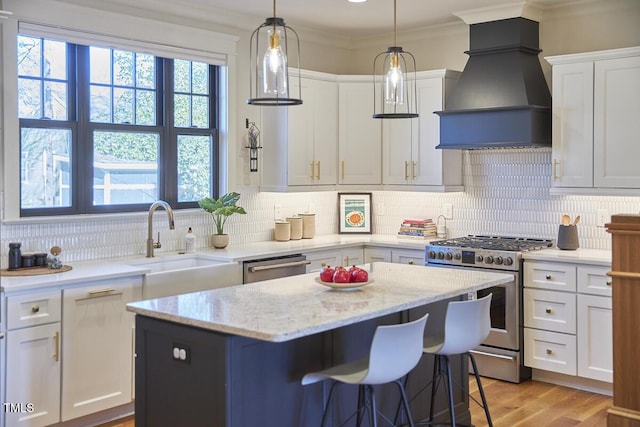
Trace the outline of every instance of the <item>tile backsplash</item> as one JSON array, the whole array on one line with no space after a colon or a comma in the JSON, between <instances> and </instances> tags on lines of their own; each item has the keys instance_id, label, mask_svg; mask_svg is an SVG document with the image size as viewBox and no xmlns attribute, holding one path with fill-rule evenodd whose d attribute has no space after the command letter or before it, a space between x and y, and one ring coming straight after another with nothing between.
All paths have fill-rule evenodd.
<instances>
[{"instance_id":1,"label":"tile backsplash","mask_svg":"<svg viewBox=\"0 0 640 427\"><path fill-rule=\"evenodd\" d=\"M640 213L640 197L578 196L553 196L548 193L551 183L551 149L529 149L476 150L464 152L464 192L444 193L373 191L372 219L374 233L394 235L404 217L429 217L435 220L442 214L444 204L452 204L454 217L446 222L449 237L471 234L487 234L524 237L556 238L561 215L566 213L573 217L581 215L579 230L580 247L610 250L610 236L603 227L596 227L596 211L605 208L611 213ZM147 214L109 215L3 223L0 235L2 268L6 268L9 242L21 241L23 252L47 251L53 244L63 248L62 258L66 262L144 254L147 235ZM231 237L231 245L269 240L273 238L274 205L280 205L282 217L309 211L316 213L316 235L337 233L337 191L298 193L263 193L252 187L244 187L236 190L242 194L238 204L246 209L248 215L235 215L229 219L226 228ZM188 227L196 234L196 247L207 247L214 228L208 214L197 209L175 212L176 230L169 230L166 215L161 209L154 213L154 239L160 231L161 248L157 252L181 250ZM377 215L381 203L385 215Z\"/></svg>"}]
</instances>

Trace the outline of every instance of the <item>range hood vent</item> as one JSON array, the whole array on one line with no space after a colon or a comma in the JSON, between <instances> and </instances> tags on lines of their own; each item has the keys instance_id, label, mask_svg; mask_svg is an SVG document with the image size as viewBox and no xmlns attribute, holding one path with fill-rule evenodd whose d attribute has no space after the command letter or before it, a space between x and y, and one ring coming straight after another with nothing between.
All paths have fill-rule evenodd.
<instances>
[{"instance_id":1,"label":"range hood vent","mask_svg":"<svg viewBox=\"0 0 640 427\"><path fill-rule=\"evenodd\" d=\"M473 24L470 27L470 42L469 59L459 80L450 95L446 99L446 110L436 112L440 117L440 144L435 148L446 149L462 149L538 147L551 145L551 96L538 57L540 52L538 22L520 17Z\"/></svg>"}]
</instances>

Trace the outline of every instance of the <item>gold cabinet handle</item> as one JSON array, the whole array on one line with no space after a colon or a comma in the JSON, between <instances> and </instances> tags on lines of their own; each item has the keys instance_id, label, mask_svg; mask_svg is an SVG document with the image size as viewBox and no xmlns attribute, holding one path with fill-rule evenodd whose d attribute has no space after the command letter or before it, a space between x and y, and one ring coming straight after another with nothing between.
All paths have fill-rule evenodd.
<instances>
[{"instance_id":1,"label":"gold cabinet handle","mask_svg":"<svg viewBox=\"0 0 640 427\"><path fill-rule=\"evenodd\" d=\"M104 288L106 289L94 290L90 291L87 293L91 296L93 296L108 293L113 292L116 290L113 288Z\"/></svg>"},{"instance_id":2,"label":"gold cabinet handle","mask_svg":"<svg viewBox=\"0 0 640 427\"><path fill-rule=\"evenodd\" d=\"M413 259L412 261L411 259L408 263L409 265L413 265L414 263Z\"/></svg>"},{"instance_id":3,"label":"gold cabinet handle","mask_svg":"<svg viewBox=\"0 0 640 427\"><path fill-rule=\"evenodd\" d=\"M545 309L545 311L547 314L551 314L552 313L552 309L548 307Z\"/></svg>"},{"instance_id":4,"label":"gold cabinet handle","mask_svg":"<svg viewBox=\"0 0 640 427\"><path fill-rule=\"evenodd\" d=\"M613 281L610 280L606 281L606 286L610 286L608 287L612 286L612 282Z\"/></svg>"},{"instance_id":5,"label":"gold cabinet handle","mask_svg":"<svg viewBox=\"0 0 640 427\"><path fill-rule=\"evenodd\" d=\"M38 313L40 311L40 307L37 305L33 306L32 305L31 312L34 313Z\"/></svg>"},{"instance_id":6,"label":"gold cabinet handle","mask_svg":"<svg viewBox=\"0 0 640 427\"><path fill-rule=\"evenodd\" d=\"M405 181L408 181L409 180L408 169L409 162L407 161L405 161Z\"/></svg>"},{"instance_id":7,"label":"gold cabinet handle","mask_svg":"<svg viewBox=\"0 0 640 427\"><path fill-rule=\"evenodd\" d=\"M551 280L552 278L553 277L549 274L545 276L546 280Z\"/></svg>"},{"instance_id":8,"label":"gold cabinet handle","mask_svg":"<svg viewBox=\"0 0 640 427\"><path fill-rule=\"evenodd\" d=\"M560 178L559 177L557 173L557 170L559 163L555 158L553 161L553 180L556 181Z\"/></svg>"},{"instance_id":9,"label":"gold cabinet handle","mask_svg":"<svg viewBox=\"0 0 640 427\"><path fill-rule=\"evenodd\" d=\"M413 160L411 169L412 173L412 178L414 181L416 177L415 170L416 166L416 162L414 161Z\"/></svg>"},{"instance_id":10,"label":"gold cabinet handle","mask_svg":"<svg viewBox=\"0 0 640 427\"><path fill-rule=\"evenodd\" d=\"M345 263L345 266L349 266L350 265L349 262L349 258L347 255L344 259Z\"/></svg>"},{"instance_id":11,"label":"gold cabinet handle","mask_svg":"<svg viewBox=\"0 0 640 427\"><path fill-rule=\"evenodd\" d=\"M322 262L320 263L321 267L325 267L327 264L324 262Z\"/></svg>"},{"instance_id":12,"label":"gold cabinet handle","mask_svg":"<svg viewBox=\"0 0 640 427\"><path fill-rule=\"evenodd\" d=\"M546 354L548 355L552 355L553 353L552 349L547 348L546 350Z\"/></svg>"},{"instance_id":13,"label":"gold cabinet handle","mask_svg":"<svg viewBox=\"0 0 640 427\"><path fill-rule=\"evenodd\" d=\"M320 162L319 160L317 163L317 180L320 180L321 175Z\"/></svg>"},{"instance_id":14,"label":"gold cabinet handle","mask_svg":"<svg viewBox=\"0 0 640 427\"><path fill-rule=\"evenodd\" d=\"M311 162L310 165L310 169L311 173L310 174L310 178L313 182L315 174L315 162Z\"/></svg>"},{"instance_id":15,"label":"gold cabinet handle","mask_svg":"<svg viewBox=\"0 0 640 427\"><path fill-rule=\"evenodd\" d=\"M59 332L56 332L54 335L54 359L57 363L59 360L59 336L60 336Z\"/></svg>"},{"instance_id":16,"label":"gold cabinet handle","mask_svg":"<svg viewBox=\"0 0 640 427\"><path fill-rule=\"evenodd\" d=\"M345 171L345 162L343 159L341 162L341 171L342 181L344 181Z\"/></svg>"}]
</instances>

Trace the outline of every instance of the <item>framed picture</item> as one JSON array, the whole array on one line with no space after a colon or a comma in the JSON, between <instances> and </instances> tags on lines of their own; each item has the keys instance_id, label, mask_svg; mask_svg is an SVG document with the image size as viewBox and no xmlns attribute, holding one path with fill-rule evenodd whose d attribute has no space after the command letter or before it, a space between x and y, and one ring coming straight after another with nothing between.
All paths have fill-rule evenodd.
<instances>
[{"instance_id":1,"label":"framed picture","mask_svg":"<svg viewBox=\"0 0 640 427\"><path fill-rule=\"evenodd\" d=\"M349 233L354 234L359 233L368 234L372 233L371 213L372 203L372 197L371 193L338 193L339 233Z\"/></svg>"}]
</instances>

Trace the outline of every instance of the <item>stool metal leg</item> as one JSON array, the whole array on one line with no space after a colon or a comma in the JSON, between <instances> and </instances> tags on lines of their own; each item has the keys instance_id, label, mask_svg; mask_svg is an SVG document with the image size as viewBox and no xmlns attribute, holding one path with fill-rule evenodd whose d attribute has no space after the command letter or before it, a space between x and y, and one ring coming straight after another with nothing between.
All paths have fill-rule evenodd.
<instances>
[{"instance_id":1,"label":"stool metal leg","mask_svg":"<svg viewBox=\"0 0 640 427\"><path fill-rule=\"evenodd\" d=\"M493 426L488 406L482 385L480 377L478 371L476 363L475 358L472 353L468 352L466 354L468 355L472 364L473 369L476 380L479 390L482 402L482 404L487 420L489 427L493 427Z\"/></svg>"},{"instance_id":2,"label":"stool metal leg","mask_svg":"<svg viewBox=\"0 0 640 427\"><path fill-rule=\"evenodd\" d=\"M455 413L454 406L453 396L452 381L451 368L448 356L440 356L446 366L447 385L449 401L449 407L451 422L452 427L456 427Z\"/></svg>"},{"instance_id":3,"label":"stool metal leg","mask_svg":"<svg viewBox=\"0 0 640 427\"><path fill-rule=\"evenodd\" d=\"M367 387L369 391L369 395L370 397L369 402L371 407L370 409L370 413L372 421L370 424L374 427L377 427L377 409L376 404L375 393L372 385L368 385Z\"/></svg>"},{"instance_id":4,"label":"stool metal leg","mask_svg":"<svg viewBox=\"0 0 640 427\"><path fill-rule=\"evenodd\" d=\"M401 397L401 401L404 407L404 408L407 418L410 427L415 427L415 424L413 420L408 400L406 395L405 388L400 380L395 381L395 382L399 389ZM395 423L396 419L395 421L394 419L394 425ZM396 418L397 420L397 416L396 414Z\"/></svg>"},{"instance_id":5,"label":"stool metal leg","mask_svg":"<svg viewBox=\"0 0 640 427\"><path fill-rule=\"evenodd\" d=\"M330 405L331 399L334 389L334 387L338 384L335 380L331 385L330 389L325 407L323 413L323 415L322 420L320 426L323 427L325 423L325 421L328 411Z\"/></svg>"}]
</instances>

